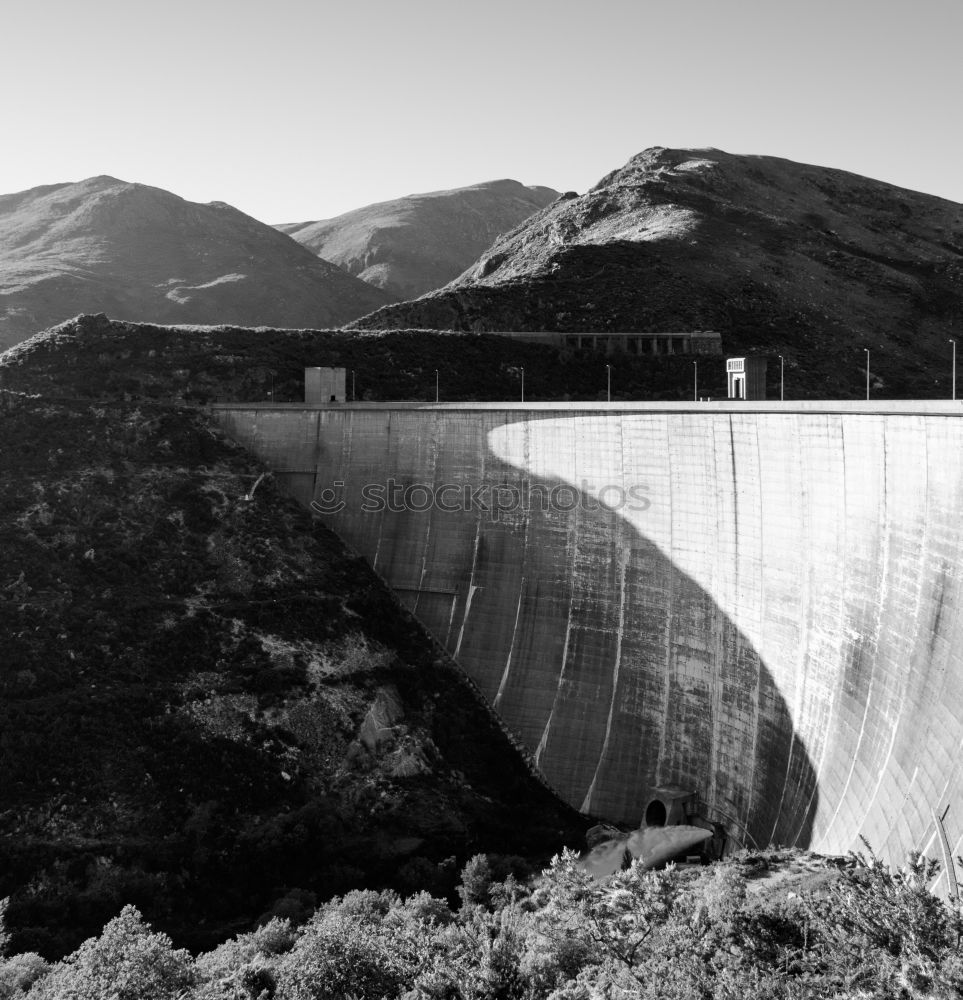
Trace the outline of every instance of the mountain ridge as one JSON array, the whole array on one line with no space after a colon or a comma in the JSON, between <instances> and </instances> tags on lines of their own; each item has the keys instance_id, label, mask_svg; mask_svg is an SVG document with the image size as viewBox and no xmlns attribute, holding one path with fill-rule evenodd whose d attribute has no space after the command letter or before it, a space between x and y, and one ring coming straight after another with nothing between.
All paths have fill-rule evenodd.
<instances>
[{"instance_id":1,"label":"mountain ridge","mask_svg":"<svg viewBox=\"0 0 963 1000\"><path fill-rule=\"evenodd\" d=\"M276 227L324 258L398 298L412 297L443 285L456 276L503 233L514 229L520 222L558 197L558 192L543 186L527 185L505 178L458 188L411 194L359 208L329 219L310 222L281 224Z\"/></svg>"},{"instance_id":2,"label":"mountain ridge","mask_svg":"<svg viewBox=\"0 0 963 1000\"><path fill-rule=\"evenodd\" d=\"M942 357L946 339L963 314L963 205L843 171L764 156L744 156L711 149L676 150L654 146L638 154L583 195L565 195L498 240L488 252L445 287L414 300L385 307L350 324L355 328L420 328L466 330L603 330L718 329L729 352L805 353L813 364L857 364L866 346L878 354L883 369L915 370L920 377Z\"/></svg>"},{"instance_id":3,"label":"mountain ridge","mask_svg":"<svg viewBox=\"0 0 963 1000\"><path fill-rule=\"evenodd\" d=\"M294 241L224 202L194 203L159 188L101 175L73 183L47 185L0 197L0 349L81 312L105 311L143 321L193 323L241 322L275 326L337 326L391 299L310 253Z\"/></svg>"}]
</instances>

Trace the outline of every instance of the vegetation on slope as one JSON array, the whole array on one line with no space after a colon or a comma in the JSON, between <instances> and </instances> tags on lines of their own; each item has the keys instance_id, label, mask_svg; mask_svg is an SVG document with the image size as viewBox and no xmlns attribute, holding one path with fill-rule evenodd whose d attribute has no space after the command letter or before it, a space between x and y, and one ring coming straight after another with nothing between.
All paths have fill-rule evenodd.
<instances>
[{"instance_id":1,"label":"vegetation on slope","mask_svg":"<svg viewBox=\"0 0 963 1000\"><path fill-rule=\"evenodd\" d=\"M7 390L0 397L0 896L12 896L8 916L15 947L56 957L71 949L129 901L183 944L207 946L269 911L292 912L357 885L450 892L464 858L480 849L545 859L563 844L581 842L582 822L539 784L475 695L367 568L294 502L284 498L251 458L221 436L195 408L141 399L111 402L32 396ZM58 355L61 394L79 394L85 372L65 350Z\"/></svg>"},{"instance_id":2,"label":"vegetation on slope","mask_svg":"<svg viewBox=\"0 0 963 1000\"><path fill-rule=\"evenodd\" d=\"M403 899L393 892L351 892L322 906L304 924L276 918L197 957L173 948L169 937L154 931L130 905L60 964L49 965L35 954L18 954L0 963L0 998L28 996L32 1000L100 1000L108 995L123 1000L404 1000L592 1000L603 997L657 1000L872 998L879 1000L958 997L963 989L960 907L946 905L925 891L930 864L916 857L895 874L875 860L857 857L837 871L818 858L768 854L697 869L642 873L637 863L604 883L594 882L567 853L554 859L550 868L527 885L495 871L484 854L474 857L463 869L458 912L424 891ZM811 889L799 892L778 891L759 879L760 871L792 864L809 868Z\"/></svg>"},{"instance_id":3,"label":"vegetation on slope","mask_svg":"<svg viewBox=\"0 0 963 1000\"><path fill-rule=\"evenodd\" d=\"M358 400L434 400L437 370L441 401L519 401L523 369L526 401L605 401L608 363L612 365L612 400L692 400L694 385L693 356L641 358L609 357L589 351L561 353L553 348L486 334L470 335L429 331L353 332L224 327L168 327L112 321L102 316L81 316L6 351L0 369L0 384L30 392L100 399L141 397L203 404L219 401L303 401L305 366L342 366L348 369L348 394L353 383ZM725 358L701 355L698 360L699 395L725 396ZM779 363L769 369L770 390L778 397ZM787 386L804 376L787 368Z\"/></svg>"},{"instance_id":4,"label":"vegetation on slope","mask_svg":"<svg viewBox=\"0 0 963 1000\"><path fill-rule=\"evenodd\" d=\"M435 400L436 370L442 402L520 400L523 369L526 401L605 401L609 364L613 401L692 400L697 387L699 397L726 398L725 358L717 355L638 357L623 355L608 356L588 350L566 351L489 334L425 330L354 331L216 327L169 327L113 321L102 315L77 317L4 353L0 382L34 392L79 394L90 398L145 397L205 404L218 401L303 401L304 367L322 365L346 367L358 400ZM785 354L785 398L863 399L865 395L865 354L855 347L830 368L807 355ZM913 360L872 360L873 398L949 398L949 353L945 370L936 376L927 364ZM767 398L780 398L780 364L778 356L768 355ZM70 350L71 368L66 372L59 360L64 350Z\"/></svg>"}]
</instances>

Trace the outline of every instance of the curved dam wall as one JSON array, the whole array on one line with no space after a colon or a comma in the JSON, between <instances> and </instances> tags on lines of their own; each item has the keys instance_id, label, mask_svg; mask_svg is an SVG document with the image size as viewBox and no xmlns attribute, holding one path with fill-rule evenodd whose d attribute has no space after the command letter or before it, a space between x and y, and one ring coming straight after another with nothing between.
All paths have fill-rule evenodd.
<instances>
[{"instance_id":1,"label":"curved dam wall","mask_svg":"<svg viewBox=\"0 0 963 1000\"><path fill-rule=\"evenodd\" d=\"M963 408L958 404L788 404L508 405L218 406L215 415L229 433L267 462L302 503L318 502L324 520L368 560L457 659L531 751L548 779L573 806L636 825L654 788L673 786L698 792L704 814L747 843L797 844L835 853L858 847L862 835L880 855L898 863L911 847L937 852L934 811L943 816L954 855L963 845Z\"/></svg>"}]
</instances>

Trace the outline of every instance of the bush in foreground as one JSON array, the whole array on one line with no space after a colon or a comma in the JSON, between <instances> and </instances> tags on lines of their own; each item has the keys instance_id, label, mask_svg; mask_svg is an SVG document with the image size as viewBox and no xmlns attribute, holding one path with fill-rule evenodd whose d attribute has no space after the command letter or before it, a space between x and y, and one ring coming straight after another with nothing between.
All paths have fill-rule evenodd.
<instances>
[{"instance_id":1,"label":"bush in foreground","mask_svg":"<svg viewBox=\"0 0 963 1000\"><path fill-rule=\"evenodd\" d=\"M914 854L904 868L894 872L874 856L855 855L817 891L798 894L752 886L753 867L737 860L697 870L643 871L637 863L603 882L595 881L567 851L537 878L523 885L510 873L500 882L491 879L499 864L477 855L463 870L459 911L424 892L405 899L390 891L355 891L324 904L299 928L277 917L195 959L146 925L130 905L64 961L49 968L38 956L19 955L0 965L0 1000L12 997L45 1000L380 1000L587 1000L607 996L653 1000L872 998L899 1000L963 996L963 923L959 906L944 903L927 891L937 865ZM769 855L775 866L787 856Z\"/></svg>"}]
</instances>

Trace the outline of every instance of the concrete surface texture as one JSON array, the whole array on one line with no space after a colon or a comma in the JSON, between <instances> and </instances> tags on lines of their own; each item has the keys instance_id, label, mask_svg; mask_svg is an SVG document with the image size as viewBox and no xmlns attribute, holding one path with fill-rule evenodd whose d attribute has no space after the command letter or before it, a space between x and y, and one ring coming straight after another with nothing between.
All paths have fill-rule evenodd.
<instances>
[{"instance_id":1,"label":"concrete surface texture","mask_svg":"<svg viewBox=\"0 0 963 1000\"><path fill-rule=\"evenodd\" d=\"M733 406L401 407L219 407L216 416L230 433L264 459L304 504L318 500L327 523L364 555L450 651L534 754L548 779L571 803L604 818L637 826L652 788L669 785L698 791L703 813L745 844L789 843L835 853L859 847L863 835L881 856L900 863L909 848L938 851L933 811L943 814L954 856L963 846L963 593L963 426L960 404L766 404Z\"/></svg>"}]
</instances>

